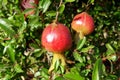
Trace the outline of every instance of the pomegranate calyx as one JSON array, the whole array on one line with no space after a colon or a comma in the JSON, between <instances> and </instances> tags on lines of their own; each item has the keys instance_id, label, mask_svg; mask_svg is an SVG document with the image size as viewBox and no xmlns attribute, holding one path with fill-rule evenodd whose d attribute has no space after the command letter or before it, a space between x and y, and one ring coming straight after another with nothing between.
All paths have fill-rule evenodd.
<instances>
[{"instance_id":1,"label":"pomegranate calyx","mask_svg":"<svg viewBox=\"0 0 120 80\"><path fill-rule=\"evenodd\" d=\"M48 71L49 75L55 68L56 62L59 61L60 61L61 66L60 64L60 66L64 67L65 70L66 68L66 59L64 55L65 54L59 53L54 53L53 56L52 63Z\"/></svg>"}]
</instances>

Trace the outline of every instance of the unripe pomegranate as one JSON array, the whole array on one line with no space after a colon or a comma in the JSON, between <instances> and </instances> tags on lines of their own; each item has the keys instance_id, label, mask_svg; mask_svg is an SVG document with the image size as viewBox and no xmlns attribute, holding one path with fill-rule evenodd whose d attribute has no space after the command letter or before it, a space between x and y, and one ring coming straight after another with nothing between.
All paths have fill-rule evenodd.
<instances>
[{"instance_id":1,"label":"unripe pomegranate","mask_svg":"<svg viewBox=\"0 0 120 80\"><path fill-rule=\"evenodd\" d=\"M33 8L35 8L35 4L38 4L39 2L39 0L22 0L21 2L21 6L23 10L31 8L35 9ZM33 10L30 11L25 14L25 18L26 17L29 15L31 15L35 13L35 11Z\"/></svg>"},{"instance_id":2,"label":"unripe pomegranate","mask_svg":"<svg viewBox=\"0 0 120 80\"><path fill-rule=\"evenodd\" d=\"M52 23L48 25L44 30L42 34L41 40L42 44L45 48L47 51L53 52L53 60L51 66L49 70L49 73L54 69L55 63L58 59L59 60L61 61L61 65L64 66L66 66L65 60L66 60L64 56L63 52L70 48L72 45L72 40L70 32L68 28L62 24L60 23Z\"/></svg>"},{"instance_id":3,"label":"unripe pomegranate","mask_svg":"<svg viewBox=\"0 0 120 80\"><path fill-rule=\"evenodd\" d=\"M73 30L74 30L78 33L79 33L80 38L83 38L85 34L86 35L87 35L93 32L94 30L94 21L92 17L87 13L85 12L83 12L75 16L71 24Z\"/></svg>"}]
</instances>

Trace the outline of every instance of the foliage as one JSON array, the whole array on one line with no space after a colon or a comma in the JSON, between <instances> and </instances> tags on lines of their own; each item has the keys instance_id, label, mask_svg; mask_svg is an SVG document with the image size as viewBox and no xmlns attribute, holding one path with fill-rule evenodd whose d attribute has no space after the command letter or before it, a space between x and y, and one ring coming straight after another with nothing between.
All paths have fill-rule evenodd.
<instances>
[{"instance_id":1,"label":"foliage","mask_svg":"<svg viewBox=\"0 0 120 80\"><path fill-rule=\"evenodd\" d=\"M118 0L63 0L62 4L59 7L60 1L61 0L39 0L39 4L38 4L34 15L29 15L25 20L24 15L27 11L27 10L23 11L21 10L20 1L21 0L0 0L0 79L5 80L22 80L26 79L41 80L76 80L117 80L120 76L120 61L119 63L120 57L120 23L119 24L120 16L120 4ZM50 65L51 59L51 53L48 52L42 47L40 38L43 30L47 24L51 23L56 17L56 12L58 11L59 12L58 21L66 25L70 30L72 35L73 41L73 45L71 49L65 52L65 55L68 60L71 60L68 65L68 71L64 72L63 70L58 67L55 71L55 73L49 74L48 75L48 70ZM89 13L94 19L95 23L95 30L92 34L87 36L83 39L79 40L80 41L76 44L74 39L75 33L71 28L71 23L74 16L79 13L85 11ZM55 65L59 65L59 63Z\"/></svg>"}]
</instances>

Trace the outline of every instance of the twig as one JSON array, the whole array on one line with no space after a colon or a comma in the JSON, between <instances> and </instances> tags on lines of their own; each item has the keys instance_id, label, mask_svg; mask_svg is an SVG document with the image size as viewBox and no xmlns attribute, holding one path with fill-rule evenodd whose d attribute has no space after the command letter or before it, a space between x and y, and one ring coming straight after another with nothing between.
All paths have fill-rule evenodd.
<instances>
[{"instance_id":1,"label":"twig","mask_svg":"<svg viewBox=\"0 0 120 80\"><path fill-rule=\"evenodd\" d=\"M55 24L57 22L59 14L59 12L57 9L55 20ZM63 2L63 0L60 0L59 6L58 8L59 10L59 8Z\"/></svg>"}]
</instances>

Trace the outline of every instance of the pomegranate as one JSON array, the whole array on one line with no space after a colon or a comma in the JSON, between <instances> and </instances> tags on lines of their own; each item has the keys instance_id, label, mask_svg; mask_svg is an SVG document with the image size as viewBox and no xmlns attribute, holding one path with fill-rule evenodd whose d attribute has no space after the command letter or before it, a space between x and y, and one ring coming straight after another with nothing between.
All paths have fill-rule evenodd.
<instances>
[{"instance_id":1,"label":"pomegranate","mask_svg":"<svg viewBox=\"0 0 120 80\"><path fill-rule=\"evenodd\" d=\"M31 8L33 8L34 10L35 6L34 4L38 4L39 2L39 0L22 0L21 5L21 6L23 10ZM36 11L32 10L30 11L26 13L25 12L25 17L28 17L26 16L31 15L35 13L35 12Z\"/></svg>"},{"instance_id":2,"label":"pomegranate","mask_svg":"<svg viewBox=\"0 0 120 80\"><path fill-rule=\"evenodd\" d=\"M60 23L52 23L48 25L44 30L42 34L41 40L42 44L45 48L47 51L53 52L53 58L51 66L49 70L49 74L54 68L55 64L57 60L60 60L61 61L61 65L65 67L66 65L65 59L66 60L64 55L63 52L70 48L72 45L72 40L70 32L68 28L62 24Z\"/></svg>"},{"instance_id":3,"label":"pomegranate","mask_svg":"<svg viewBox=\"0 0 120 80\"><path fill-rule=\"evenodd\" d=\"M71 24L73 30L75 30L78 34L79 32L79 37L82 38L86 35L87 35L93 32L94 30L94 21L92 17L87 13L86 12L82 12L82 13L76 15L73 20Z\"/></svg>"}]
</instances>

